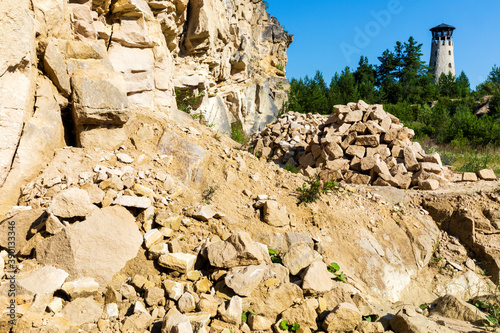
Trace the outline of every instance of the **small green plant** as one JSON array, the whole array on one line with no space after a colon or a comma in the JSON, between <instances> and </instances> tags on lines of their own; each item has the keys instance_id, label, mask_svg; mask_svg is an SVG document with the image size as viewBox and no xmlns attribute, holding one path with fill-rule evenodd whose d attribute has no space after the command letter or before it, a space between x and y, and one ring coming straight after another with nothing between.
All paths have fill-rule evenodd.
<instances>
[{"instance_id":1,"label":"small green plant","mask_svg":"<svg viewBox=\"0 0 500 333\"><path fill-rule=\"evenodd\" d=\"M284 70L284 65L280 63L279 63L275 65L275 68L283 72Z\"/></svg>"},{"instance_id":2,"label":"small green plant","mask_svg":"<svg viewBox=\"0 0 500 333\"><path fill-rule=\"evenodd\" d=\"M198 113L192 112L199 108L201 104L202 100L204 96L203 92L198 93L197 91L187 90L183 90L179 88L175 88L175 92L177 105L178 109L191 115L195 119L203 119L204 115L200 112Z\"/></svg>"},{"instance_id":3,"label":"small green plant","mask_svg":"<svg viewBox=\"0 0 500 333\"><path fill-rule=\"evenodd\" d=\"M245 323L248 321L248 317L251 315L257 315L257 314L251 311L247 311L245 312L246 311L242 312L242 322Z\"/></svg>"},{"instance_id":4,"label":"small green plant","mask_svg":"<svg viewBox=\"0 0 500 333\"><path fill-rule=\"evenodd\" d=\"M243 145L247 143L248 142L250 138L244 131L241 124L236 122L231 124L231 138L235 141Z\"/></svg>"},{"instance_id":5,"label":"small green plant","mask_svg":"<svg viewBox=\"0 0 500 333\"><path fill-rule=\"evenodd\" d=\"M299 169L295 166L291 164L288 164L288 163L283 166L283 170L284 168L285 170L290 172L296 174L299 172Z\"/></svg>"},{"instance_id":6,"label":"small green plant","mask_svg":"<svg viewBox=\"0 0 500 333\"><path fill-rule=\"evenodd\" d=\"M319 177L313 179L312 178L309 180L309 184L304 183L303 182L302 187L297 188L297 190L300 194L299 199L301 203L310 203L314 202L319 198L321 187L321 181Z\"/></svg>"},{"instance_id":7,"label":"small green plant","mask_svg":"<svg viewBox=\"0 0 500 333\"><path fill-rule=\"evenodd\" d=\"M326 191L330 190L330 191L338 188L339 184L333 181L329 181L323 184L322 183L320 177L316 175L315 179L314 177L309 179L308 184L303 183L302 187L297 188L297 192L300 192L299 199L300 203L306 203L304 204L315 202L319 198L320 194Z\"/></svg>"},{"instance_id":8,"label":"small green plant","mask_svg":"<svg viewBox=\"0 0 500 333\"><path fill-rule=\"evenodd\" d=\"M214 136L213 136L216 140L220 141L222 137L222 135L217 131L218 132L214 133Z\"/></svg>"},{"instance_id":9,"label":"small green plant","mask_svg":"<svg viewBox=\"0 0 500 333\"><path fill-rule=\"evenodd\" d=\"M327 268L329 272L330 272L335 275L336 278L335 279L341 282L346 282L344 272L340 272L339 274L340 268L340 267L337 263L333 262L327 267Z\"/></svg>"},{"instance_id":10,"label":"small green plant","mask_svg":"<svg viewBox=\"0 0 500 333\"><path fill-rule=\"evenodd\" d=\"M283 84L280 80L277 84L277 87L279 90L283 90L284 89Z\"/></svg>"},{"instance_id":11,"label":"small green plant","mask_svg":"<svg viewBox=\"0 0 500 333\"><path fill-rule=\"evenodd\" d=\"M211 202L215 194L216 190L216 188L212 186L211 186L203 192L202 196L205 203L205 204L209 205Z\"/></svg>"},{"instance_id":12,"label":"small green plant","mask_svg":"<svg viewBox=\"0 0 500 333\"><path fill-rule=\"evenodd\" d=\"M264 5L266 10L267 9L269 8L269 3L265 0L261 0L261 1Z\"/></svg>"},{"instance_id":13,"label":"small green plant","mask_svg":"<svg viewBox=\"0 0 500 333\"><path fill-rule=\"evenodd\" d=\"M282 264L282 261L281 254L276 251L277 250L272 249L268 249L268 252L271 258L271 261L274 263Z\"/></svg>"},{"instance_id":14,"label":"small green plant","mask_svg":"<svg viewBox=\"0 0 500 333\"><path fill-rule=\"evenodd\" d=\"M290 325L287 320L282 320L279 325L280 329L282 330L294 332L298 330L300 327L301 326L297 323L294 323Z\"/></svg>"},{"instance_id":15,"label":"small green plant","mask_svg":"<svg viewBox=\"0 0 500 333\"><path fill-rule=\"evenodd\" d=\"M438 256L440 243L440 242L439 238L434 245L433 250L433 252L430 260L432 264L433 263L436 264L442 260L442 257L440 256Z\"/></svg>"},{"instance_id":16,"label":"small green plant","mask_svg":"<svg viewBox=\"0 0 500 333\"><path fill-rule=\"evenodd\" d=\"M489 319L489 323L485 323L485 327L492 327L496 328L500 327L500 304L485 303L481 301L478 301L474 303L474 304L477 308L484 312L485 312L489 315L485 316Z\"/></svg>"}]
</instances>

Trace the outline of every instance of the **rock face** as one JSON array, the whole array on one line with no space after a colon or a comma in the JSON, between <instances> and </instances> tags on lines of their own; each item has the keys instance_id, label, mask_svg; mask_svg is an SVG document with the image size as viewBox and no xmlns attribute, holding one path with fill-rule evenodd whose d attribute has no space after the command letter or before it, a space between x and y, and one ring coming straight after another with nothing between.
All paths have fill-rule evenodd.
<instances>
[{"instance_id":1,"label":"rock face","mask_svg":"<svg viewBox=\"0 0 500 333\"><path fill-rule=\"evenodd\" d=\"M362 101L335 106L335 113L331 117L290 112L275 122L268 124L262 132L255 135L246 148L259 157L272 160L277 163L291 165L303 170L307 174L319 173L322 181L346 181L353 184L371 184L379 186L392 186L406 189L413 185L425 190L433 190L447 183L451 178L451 174L442 164L438 154L426 155L420 144L411 141L414 135L413 130L403 126L397 118L383 110L381 105L368 105ZM318 168L315 172L309 169Z\"/></svg>"},{"instance_id":2,"label":"rock face","mask_svg":"<svg viewBox=\"0 0 500 333\"><path fill-rule=\"evenodd\" d=\"M24 121L32 116L35 91L36 73L35 28L33 19L30 13L30 0L4 1L0 4L0 16L10 18L6 20L2 20L0 24L0 103L1 107L0 118L0 130L2 134L0 141L0 186L2 185L9 171L23 128Z\"/></svg>"},{"instance_id":3,"label":"rock face","mask_svg":"<svg viewBox=\"0 0 500 333\"><path fill-rule=\"evenodd\" d=\"M57 234L38 243L36 249L37 259L41 264L55 265L65 270L70 274L69 278L90 277L95 279L102 290L111 279L125 264L129 260L135 257L142 243L142 237L135 223L132 215L123 207L109 207L101 210L95 210L82 222L66 228Z\"/></svg>"},{"instance_id":4,"label":"rock face","mask_svg":"<svg viewBox=\"0 0 500 333\"><path fill-rule=\"evenodd\" d=\"M116 3L108 0L89 1L50 0L22 1L5 0L0 7L0 15L10 17L0 23L0 104L2 108L0 115L0 187L5 183L0 192L0 215L4 213L17 202L19 188L31 180L53 155L55 149L68 145L115 149L128 139L127 127L134 114L145 111L156 112L158 117L180 119L177 115L178 108L201 117L204 122L220 132L230 133L232 123L238 123L247 132L257 132L274 119L287 98L285 90L288 84L284 70L287 60L286 51L293 39L266 10L263 2L243 0L196 0L162 1L120 1Z\"/></svg>"}]
</instances>

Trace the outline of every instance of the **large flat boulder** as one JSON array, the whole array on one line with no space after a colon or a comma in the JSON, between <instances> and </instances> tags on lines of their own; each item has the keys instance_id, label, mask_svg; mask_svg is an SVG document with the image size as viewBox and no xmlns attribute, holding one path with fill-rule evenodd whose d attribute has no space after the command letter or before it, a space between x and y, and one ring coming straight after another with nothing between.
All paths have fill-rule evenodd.
<instances>
[{"instance_id":1,"label":"large flat boulder","mask_svg":"<svg viewBox=\"0 0 500 333\"><path fill-rule=\"evenodd\" d=\"M36 258L41 264L57 266L70 274L70 279L85 277L94 278L99 284L100 291L104 289L115 273L122 269L127 261L135 257L143 241L141 234L132 215L123 207L114 206L93 210L84 221L67 227L57 234L38 243L36 247Z\"/></svg>"}]
</instances>

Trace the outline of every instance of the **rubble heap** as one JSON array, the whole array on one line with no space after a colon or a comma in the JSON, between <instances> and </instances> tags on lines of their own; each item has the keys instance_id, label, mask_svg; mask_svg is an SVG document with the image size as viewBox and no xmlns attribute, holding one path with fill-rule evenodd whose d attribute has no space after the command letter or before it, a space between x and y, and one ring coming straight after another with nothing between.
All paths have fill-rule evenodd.
<instances>
[{"instance_id":1,"label":"rubble heap","mask_svg":"<svg viewBox=\"0 0 500 333\"><path fill-rule=\"evenodd\" d=\"M414 185L422 189L433 190L450 182L452 174L442 163L438 153L426 154L418 142L412 142L414 131L404 126L398 118L384 111L382 105L369 105L361 100L356 103L335 106L335 112L331 117L290 112L274 122L270 123L260 134L255 135L247 147L257 156L272 160L277 163L292 165L300 168L305 173L311 175L319 171L322 180L342 180L354 184L371 184L381 186L392 186L406 189Z\"/></svg>"}]
</instances>

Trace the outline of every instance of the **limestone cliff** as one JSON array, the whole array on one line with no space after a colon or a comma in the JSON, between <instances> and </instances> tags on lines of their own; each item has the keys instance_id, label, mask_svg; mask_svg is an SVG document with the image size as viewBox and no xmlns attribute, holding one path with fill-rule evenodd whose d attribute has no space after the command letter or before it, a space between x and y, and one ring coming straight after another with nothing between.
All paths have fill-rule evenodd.
<instances>
[{"instance_id":1,"label":"limestone cliff","mask_svg":"<svg viewBox=\"0 0 500 333\"><path fill-rule=\"evenodd\" d=\"M50 161L55 149L68 145L88 147L116 148L130 137L125 130L127 122L139 112L153 112L159 117L174 117L179 108L197 115L220 132L230 132L231 123L240 123L246 132L257 132L274 119L286 96L283 87L286 82L284 67L287 62L286 51L293 37L285 32L276 19L268 14L261 0L6 0L0 4L0 15L6 19L0 21L0 168L0 206L7 198L11 206L17 200L19 188L39 172L42 166Z\"/></svg>"}]
</instances>

